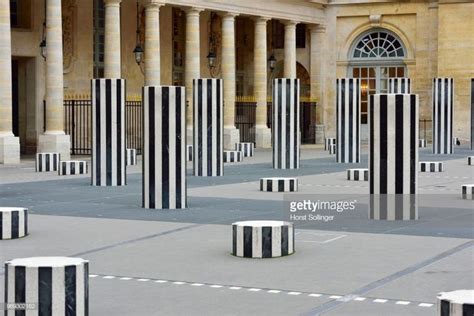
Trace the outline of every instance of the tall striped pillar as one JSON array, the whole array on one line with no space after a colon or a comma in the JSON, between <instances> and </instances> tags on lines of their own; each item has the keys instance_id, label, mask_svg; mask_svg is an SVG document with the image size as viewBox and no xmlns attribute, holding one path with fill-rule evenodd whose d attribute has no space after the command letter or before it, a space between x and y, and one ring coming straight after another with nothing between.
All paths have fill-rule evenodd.
<instances>
[{"instance_id":1,"label":"tall striped pillar","mask_svg":"<svg viewBox=\"0 0 474 316\"><path fill-rule=\"evenodd\" d=\"M300 122L299 118L300 110L299 97L300 85L299 79L280 78L273 81L273 104L272 108L273 114L273 126L272 130L273 152L273 168L278 169L298 169L300 157Z\"/></svg>"},{"instance_id":2,"label":"tall striped pillar","mask_svg":"<svg viewBox=\"0 0 474 316\"><path fill-rule=\"evenodd\" d=\"M389 78L388 81L388 93L411 94L411 82L410 78Z\"/></svg>"},{"instance_id":3,"label":"tall striped pillar","mask_svg":"<svg viewBox=\"0 0 474 316\"><path fill-rule=\"evenodd\" d=\"M473 150L474 150L474 78L471 78L471 115L470 122L471 126L470 139L470 149Z\"/></svg>"},{"instance_id":4,"label":"tall striped pillar","mask_svg":"<svg viewBox=\"0 0 474 316\"><path fill-rule=\"evenodd\" d=\"M185 87L177 86L145 86L142 91L143 97L143 135L144 141L142 155L142 170L143 174L142 183L142 200L144 208L157 209L181 209L187 207L186 177L186 114Z\"/></svg>"},{"instance_id":5,"label":"tall striped pillar","mask_svg":"<svg viewBox=\"0 0 474 316\"><path fill-rule=\"evenodd\" d=\"M195 176L224 176L223 159L223 83L222 79L193 79L193 104L194 110L193 115L194 129L193 148L194 154L193 167Z\"/></svg>"},{"instance_id":6,"label":"tall striped pillar","mask_svg":"<svg viewBox=\"0 0 474 316\"><path fill-rule=\"evenodd\" d=\"M433 89L432 93L433 107L432 117L433 125L433 138L432 145L434 154L453 154L454 150L453 149L453 93L454 87L452 78L433 78Z\"/></svg>"},{"instance_id":7,"label":"tall striped pillar","mask_svg":"<svg viewBox=\"0 0 474 316\"><path fill-rule=\"evenodd\" d=\"M417 191L418 145L419 106L418 95L412 94L377 94L370 96L369 115L369 188L370 195L369 218L380 220L412 220L418 218L416 195Z\"/></svg>"},{"instance_id":8,"label":"tall striped pillar","mask_svg":"<svg viewBox=\"0 0 474 316\"><path fill-rule=\"evenodd\" d=\"M125 111L126 83L124 79L93 79L91 84L92 98L92 153L91 184L94 186L121 186L126 185L126 158L125 154L126 150L125 139Z\"/></svg>"},{"instance_id":9,"label":"tall striped pillar","mask_svg":"<svg viewBox=\"0 0 474 316\"><path fill-rule=\"evenodd\" d=\"M360 87L360 80L352 78L341 78L336 80L337 100L336 114L337 138L336 162L343 163L358 163L360 160L360 96L361 92Z\"/></svg>"}]
</instances>

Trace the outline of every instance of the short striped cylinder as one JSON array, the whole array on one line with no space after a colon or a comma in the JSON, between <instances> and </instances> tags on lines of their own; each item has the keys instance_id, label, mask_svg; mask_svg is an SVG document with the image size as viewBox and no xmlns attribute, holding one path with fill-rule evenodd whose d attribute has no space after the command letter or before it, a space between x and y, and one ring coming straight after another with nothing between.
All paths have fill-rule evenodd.
<instances>
[{"instance_id":1,"label":"short striped cylinder","mask_svg":"<svg viewBox=\"0 0 474 316\"><path fill-rule=\"evenodd\" d=\"M15 259L5 262L5 299L7 303L25 304L32 304L33 309L26 311L26 315L73 315L84 316L89 314L89 286L88 261L79 258L61 257L34 257L30 258L25 258ZM25 315L14 310L8 310L4 315Z\"/></svg>"},{"instance_id":2,"label":"short striped cylinder","mask_svg":"<svg viewBox=\"0 0 474 316\"><path fill-rule=\"evenodd\" d=\"M333 144L329 145L329 154L332 155L336 155L337 153L337 147L338 149L337 145Z\"/></svg>"},{"instance_id":3,"label":"short striped cylinder","mask_svg":"<svg viewBox=\"0 0 474 316\"><path fill-rule=\"evenodd\" d=\"M28 235L28 211L26 208L12 207L0 207L0 240L15 239L23 237Z\"/></svg>"},{"instance_id":4,"label":"short striped cylinder","mask_svg":"<svg viewBox=\"0 0 474 316\"><path fill-rule=\"evenodd\" d=\"M300 83L299 79L280 78L273 81L273 97L272 114L273 118L272 122L273 162L273 168L278 169L298 169L300 161L300 121L299 117L300 113L300 98L299 94L300 88Z\"/></svg>"},{"instance_id":5,"label":"short striped cylinder","mask_svg":"<svg viewBox=\"0 0 474 316\"><path fill-rule=\"evenodd\" d=\"M35 168L36 172L42 172L57 171L59 166L60 158L60 153L54 152L52 153L36 153Z\"/></svg>"},{"instance_id":6,"label":"short striped cylinder","mask_svg":"<svg viewBox=\"0 0 474 316\"><path fill-rule=\"evenodd\" d=\"M243 161L243 156L242 152L238 151L224 151L223 154L223 159L224 163L228 163L239 162Z\"/></svg>"},{"instance_id":7,"label":"short striped cylinder","mask_svg":"<svg viewBox=\"0 0 474 316\"><path fill-rule=\"evenodd\" d=\"M470 166L474 165L474 156L469 156L468 155L467 160L468 165L472 165Z\"/></svg>"},{"instance_id":8,"label":"short striped cylinder","mask_svg":"<svg viewBox=\"0 0 474 316\"><path fill-rule=\"evenodd\" d=\"M127 148L126 151L126 165L129 166L133 165L137 165L137 150L135 149L131 149Z\"/></svg>"},{"instance_id":9,"label":"short striped cylinder","mask_svg":"<svg viewBox=\"0 0 474 316\"><path fill-rule=\"evenodd\" d=\"M244 157L252 157L254 154L255 144L250 142L248 143L236 143L235 146L235 150L238 151L242 152Z\"/></svg>"},{"instance_id":10,"label":"short striped cylinder","mask_svg":"<svg viewBox=\"0 0 474 316\"><path fill-rule=\"evenodd\" d=\"M420 172L443 172L444 170L444 166L443 162L419 162Z\"/></svg>"},{"instance_id":11,"label":"short striped cylinder","mask_svg":"<svg viewBox=\"0 0 474 316\"><path fill-rule=\"evenodd\" d=\"M359 79L351 78L341 78L336 80L336 90L337 94L336 99L336 127L337 143L336 162L341 163L358 163L360 160L360 102L361 98L360 81Z\"/></svg>"},{"instance_id":12,"label":"short striped cylinder","mask_svg":"<svg viewBox=\"0 0 474 316\"><path fill-rule=\"evenodd\" d=\"M459 142L460 145L460 143L459 138L457 137L453 137L453 146L457 146Z\"/></svg>"},{"instance_id":13,"label":"short striped cylinder","mask_svg":"<svg viewBox=\"0 0 474 316\"><path fill-rule=\"evenodd\" d=\"M91 184L94 186L121 186L126 185L125 128L125 113L126 83L124 79L93 79L91 83L92 99L92 148L91 171Z\"/></svg>"},{"instance_id":14,"label":"short striped cylinder","mask_svg":"<svg viewBox=\"0 0 474 316\"><path fill-rule=\"evenodd\" d=\"M142 202L144 208L157 209L181 209L187 207L186 173L186 135L185 88L177 86L144 86L143 91L143 136L142 171L143 175L142 186Z\"/></svg>"},{"instance_id":15,"label":"short striped cylinder","mask_svg":"<svg viewBox=\"0 0 474 316\"><path fill-rule=\"evenodd\" d=\"M190 162L193 161L193 145L187 145L186 148L186 160Z\"/></svg>"},{"instance_id":16,"label":"short striped cylinder","mask_svg":"<svg viewBox=\"0 0 474 316\"><path fill-rule=\"evenodd\" d=\"M388 81L388 93L405 94L410 94L411 92L411 82L410 78L389 78Z\"/></svg>"},{"instance_id":17,"label":"short striped cylinder","mask_svg":"<svg viewBox=\"0 0 474 316\"><path fill-rule=\"evenodd\" d=\"M260 191L269 192L298 192L298 182L297 178L290 178L275 177L271 178L260 178Z\"/></svg>"},{"instance_id":18,"label":"short striped cylinder","mask_svg":"<svg viewBox=\"0 0 474 316\"><path fill-rule=\"evenodd\" d=\"M336 138L325 138L325 151L329 151L331 145L336 145L337 141L336 143Z\"/></svg>"},{"instance_id":19,"label":"short striped cylinder","mask_svg":"<svg viewBox=\"0 0 474 316\"><path fill-rule=\"evenodd\" d=\"M470 118L470 149L473 150L474 150L474 78L471 78L471 90L470 88L471 94L471 99Z\"/></svg>"},{"instance_id":20,"label":"short striped cylinder","mask_svg":"<svg viewBox=\"0 0 474 316\"><path fill-rule=\"evenodd\" d=\"M470 316L474 315L474 290L455 290L457 291L446 292L442 292L437 295L437 316Z\"/></svg>"},{"instance_id":21,"label":"short striped cylinder","mask_svg":"<svg viewBox=\"0 0 474 316\"><path fill-rule=\"evenodd\" d=\"M421 148L426 148L427 144L426 140L424 139L419 139L419 143L418 147Z\"/></svg>"},{"instance_id":22,"label":"short striped cylinder","mask_svg":"<svg viewBox=\"0 0 474 316\"><path fill-rule=\"evenodd\" d=\"M86 174L88 173L87 162L85 161L61 161L60 164L59 171L59 175L73 175Z\"/></svg>"},{"instance_id":23,"label":"short striped cylinder","mask_svg":"<svg viewBox=\"0 0 474 316\"><path fill-rule=\"evenodd\" d=\"M368 181L369 179L369 170L367 169L348 169L347 172L347 180L356 181Z\"/></svg>"},{"instance_id":24,"label":"short striped cylinder","mask_svg":"<svg viewBox=\"0 0 474 316\"><path fill-rule=\"evenodd\" d=\"M369 218L381 220L411 220L418 219L418 211L416 198L417 188L418 148L418 138L419 100L416 94L376 94L370 96L369 113L369 189L370 195Z\"/></svg>"},{"instance_id":25,"label":"short striped cylinder","mask_svg":"<svg viewBox=\"0 0 474 316\"><path fill-rule=\"evenodd\" d=\"M233 242L232 247L232 254L237 257L254 258L272 258L285 256L293 254L295 250L294 240L295 241L293 223L281 221L244 221L232 223Z\"/></svg>"},{"instance_id":26,"label":"short striped cylinder","mask_svg":"<svg viewBox=\"0 0 474 316\"><path fill-rule=\"evenodd\" d=\"M462 185L462 198L465 199L473 199L474 201L474 184L464 184L466 185Z\"/></svg>"},{"instance_id":27,"label":"short striped cylinder","mask_svg":"<svg viewBox=\"0 0 474 316\"><path fill-rule=\"evenodd\" d=\"M193 79L193 109L193 124L194 128L193 147L193 172L194 176L224 176L223 157L223 79Z\"/></svg>"},{"instance_id":28,"label":"short striped cylinder","mask_svg":"<svg viewBox=\"0 0 474 316\"><path fill-rule=\"evenodd\" d=\"M452 154L453 152L453 95L454 93L453 78L433 78L433 89L432 93L433 107L432 112L433 128L432 135L433 137L432 146L434 154Z\"/></svg>"}]
</instances>

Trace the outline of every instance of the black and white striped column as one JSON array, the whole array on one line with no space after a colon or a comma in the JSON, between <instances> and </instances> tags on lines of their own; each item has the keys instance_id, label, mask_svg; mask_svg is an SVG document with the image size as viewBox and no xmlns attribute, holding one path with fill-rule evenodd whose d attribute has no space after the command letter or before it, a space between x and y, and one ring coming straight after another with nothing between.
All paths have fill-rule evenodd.
<instances>
[{"instance_id":1,"label":"black and white striped column","mask_svg":"<svg viewBox=\"0 0 474 316\"><path fill-rule=\"evenodd\" d=\"M369 189L370 195L369 218L384 220L412 220L418 218L418 213L416 200L417 186L418 151L418 129L419 107L418 95L412 94L377 94L370 96L369 113Z\"/></svg>"},{"instance_id":2,"label":"black and white striped column","mask_svg":"<svg viewBox=\"0 0 474 316\"><path fill-rule=\"evenodd\" d=\"M443 172L444 170L444 166L443 162L419 162L420 168L420 172L431 172L429 173L438 172Z\"/></svg>"},{"instance_id":3,"label":"black and white striped column","mask_svg":"<svg viewBox=\"0 0 474 316\"><path fill-rule=\"evenodd\" d=\"M474 78L471 78L471 100L470 119L470 149L473 150L474 150Z\"/></svg>"},{"instance_id":4,"label":"black and white striped column","mask_svg":"<svg viewBox=\"0 0 474 316\"><path fill-rule=\"evenodd\" d=\"M474 156L468 156L467 159L468 165L469 165L473 166L474 164Z\"/></svg>"},{"instance_id":5,"label":"black and white striped column","mask_svg":"<svg viewBox=\"0 0 474 316\"><path fill-rule=\"evenodd\" d=\"M419 139L419 148L426 148L427 144L426 139Z\"/></svg>"},{"instance_id":6,"label":"black and white striped column","mask_svg":"<svg viewBox=\"0 0 474 316\"><path fill-rule=\"evenodd\" d=\"M16 207L0 207L0 240L15 239L23 237L28 235L28 209L24 208Z\"/></svg>"},{"instance_id":7,"label":"black and white striped column","mask_svg":"<svg viewBox=\"0 0 474 316\"><path fill-rule=\"evenodd\" d=\"M127 148L126 151L126 165L128 166L133 165L137 165L137 150L135 149L131 149Z\"/></svg>"},{"instance_id":8,"label":"black and white striped column","mask_svg":"<svg viewBox=\"0 0 474 316\"><path fill-rule=\"evenodd\" d=\"M361 168L359 169L348 169L347 172L347 180L356 181L368 181L369 179L369 170L367 169Z\"/></svg>"},{"instance_id":9,"label":"black and white striped column","mask_svg":"<svg viewBox=\"0 0 474 316\"><path fill-rule=\"evenodd\" d=\"M336 127L337 139L336 162L343 163L358 163L360 159L360 98L361 94L360 85L360 80L353 78L340 78L336 80L336 89L337 93L336 102Z\"/></svg>"},{"instance_id":10,"label":"black and white striped column","mask_svg":"<svg viewBox=\"0 0 474 316\"><path fill-rule=\"evenodd\" d=\"M186 175L186 155L185 88L177 86L144 86L143 91L143 137L144 141L142 158L143 174L142 193L143 207L153 209L181 209L187 207Z\"/></svg>"},{"instance_id":11,"label":"black and white striped column","mask_svg":"<svg viewBox=\"0 0 474 316\"><path fill-rule=\"evenodd\" d=\"M244 157L252 157L254 154L255 144L250 142L246 142L248 143L236 143L235 146L235 150L238 151L242 152Z\"/></svg>"},{"instance_id":12,"label":"black and white striped column","mask_svg":"<svg viewBox=\"0 0 474 316\"><path fill-rule=\"evenodd\" d=\"M411 92L411 82L410 78L389 78L388 81L388 93L405 94L410 94Z\"/></svg>"},{"instance_id":13,"label":"black and white striped column","mask_svg":"<svg viewBox=\"0 0 474 316\"><path fill-rule=\"evenodd\" d=\"M300 88L300 84L299 79L280 78L273 81L273 104L272 108L273 114L272 128L273 156L273 168L278 169L298 169L300 161L300 122L299 118L300 110L300 98L299 94Z\"/></svg>"},{"instance_id":14,"label":"black and white striped column","mask_svg":"<svg viewBox=\"0 0 474 316\"><path fill-rule=\"evenodd\" d=\"M454 93L453 78L433 78L433 89L432 93L433 107L432 115L433 125L433 138L432 145L434 154L453 154L454 150L453 149L453 97Z\"/></svg>"},{"instance_id":15,"label":"black and white striped column","mask_svg":"<svg viewBox=\"0 0 474 316\"><path fill-rule=\"evenodd\" d=\"M437 309L436 316L470 316L474 315L474 290L470 289L471 290L459 290L448 292L442 292L438 294L437 299Z\"/></svg>"},{"instance_id":16,"label":"black and white striped column","mask_svg":"<svg viewBox=\"0 0 474 316\"><path fill-rule=\"evenodd\" d=\"M36 172L42 172L57 171L59 166L60 158L60 153L54 152L52 153L36 153L35 168Z\"/></svg>"},{"instance_id":17,"label":"black and white striped column","mask_svg":"<svg viewBox=\"0 0 474 316\"><path fill-rule=\"evenodd\" d=\"M470 199L474 200L474 184L465 184L463 185L462 186L462 198L465 199Z\"/></svg>"},{"instance_id":18,"label":"black and white striped column","mask_svg":"<svg viewBox=\"0 0 474 316\"><path fill-rule=\"evenodd\" d=\"M325 138L325 151L329 151L331 146L332 145L336 145L336 138Z\"/></svg>"},{"instance_id":19,"label":"black and white striped column","mask_svg":"<svg viewBox=\"0 0 474 316\"><path fill-rule=\"evenodd\" d=\"M272 258L285 256L293 254L295 250L295 237L293 223L281 221L245 221L241 222L236 222L232 224L233 235L232 254L237 257L254 258Z\"/></svg>"},{"instance_id":20,"label":"black and white striped column","mask_svg":"<svg viewBox=\"0 0 474 316\"><path fill-rule=\"evenodd\" d=\"M62 257L34 257L30 258L25 258L15 259L5 262L5 297L6 303L27 304L31 304L32 309L21 314L21 311L9 310L4 315L80 315L84 316L89 314L89 283L88 261L80 258Z\"/></svg>"},{"instance_id":21,"label":"black and white striped column","mask_svg":"<svg viewBox=\"0 0 474 316\"><path fill-rule=\"evenodd\" d=\"M193 149L194 153L193 168L195 176L224 176L223 159L223 79L193 79L193 109L194 107L193 116L194 128Z\"/></svg>"},{"instance_id":22,"label":"black and white striped column","mask_svg":"<svg viewBox=\"0 0 474 316\"><path fill-rule=\"evenodd\" d=\"M92 148L91 171L91 184L94 186L121 186L126 185L126 158L125 154L126 150L125 139L125 111L126 83L124 79L93 79L91 84L92 96Z\"/></svg>"},{"instance_id":23,"label":"black and white striped column","mask_svg":"<svg viewBox=\"0 0 474 316\"><path fill-rule=\"evenodd\" d=\"M186 153L187 161L192 162L193 160L193 145L186 145Z\"/></svg>"},{"instance_id":24,"label":"black and white striped column","mask_svg":"<svg viewBox=\"0 0 474 316\"><path fill-rule=\"evenodd\" d=\"M223 160L225 163L242 162L243 160L243 156L242 152L238 151L224 151L223 154Z\"/></svg>"},{"instance_id":25,"label":"black and white striped column","mask_svg":"<svg viewBox=\"0 0 474 316\"><path fill-rule=\"evenodd\" d=\"M61 175L72 175L87 174L88 170L87 165L87 161L62 161L61 160L58 174Z\"/></svg>"},{"instance_id":26,"label":"black and white striped column","mask_svg":"<svg viewBox=\"0 0 474 316\"><path fill-rule=\"evenodd\" d=\"M277 177L270 178L260 178L260 191L269 192L298 192L298 182L297 178Z\"/></svg>"},{"instance_id":27,"label":"black and white striped column","mask_svg":"<svg viewBox=\"0 0 474 316\"><path fill-rule=\"evenodd\" d=\"M332 155L336 155L338 150L338 149L337 145L333 144L332 144L330 145L329 146L329 154Z\"/></svg>"}]
</instances>

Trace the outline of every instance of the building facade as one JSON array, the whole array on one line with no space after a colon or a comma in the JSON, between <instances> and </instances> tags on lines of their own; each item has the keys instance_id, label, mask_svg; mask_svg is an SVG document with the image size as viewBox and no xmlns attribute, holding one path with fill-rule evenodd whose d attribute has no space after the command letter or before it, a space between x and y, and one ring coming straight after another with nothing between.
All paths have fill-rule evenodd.
<instances>
[{"instance_id":1,"label":"building facade","mask_svg":"<svg viewBox=\"0 0 474 316\"><path fill-rule=\"evenodd\" d=\"M474 77L474 0L410 0L402 1L380 0L271 0L267 1L141 0L0 0L0 55L12 57L0 61L3 76L0 81L0 163L18 163L19 153L29 154L41 151L58 151L66 154L88 153L89 135L88 114L92 78L119 77L126 80L130 110L129 117L137 118L127 126L128 137L140 147L140 98L143 85L182 85L187 87L188 142L192 128L192 78L224 78L224 119L226 148L238 140L255 141L258 147L270 147L270 111L272 78L300 78L301 86L303 143L316 143L335 135L336 78L352 77L361 79L362 123L362 140L367 138L367 104L369 94L387 92L388 77L411 77L411 92L420 95L420 136L431 138L431 98L432 80L436 77L454 77L454 135L462 140L468 140L470 128L470 78ZM143 60L137 64L136 46L144 50Z\"/></svg>"}]
</instances>

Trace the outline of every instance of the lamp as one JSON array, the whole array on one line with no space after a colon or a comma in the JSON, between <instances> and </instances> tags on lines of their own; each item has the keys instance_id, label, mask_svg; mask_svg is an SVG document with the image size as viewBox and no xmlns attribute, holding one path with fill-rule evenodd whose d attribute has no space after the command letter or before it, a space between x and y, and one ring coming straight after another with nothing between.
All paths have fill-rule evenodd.
<instances>
[{"instance_id":1,"label":"lamp","mask_svg":"<svg viewBox=\"0 0 474 316\"><path fill-rule=\"evenodd\" d=\"M213 52L211 50L207 56L208 64L209 69L214 69L216 65L216 54Z\"/></svg>"},{"instance_id":2,"label":"lamp","mask_svg":"<svg viewBox=\"0 0 474 316\"><path fill-rule=\"evenodd\" d=\"M144 50L142 46L141 39L140 25L138 24L140 23L139 16L139 1L137 0L136 7L137 7L136 14L136 45L133 51L133 52L135 56L135 60L138 66L141 66L142 62L143 62Z\"/></svg>"},{"instance_id":3,"label":"lamp","mask_svg":"<svg viewBox=\"0 0 474 316\"><path fill-rule=\"evenodd\" d=\"M45 3L44 10L44 16L42 34L42 39L40 45L39 44L40 49L40 53L44 60L46 60L47 53L46 46L47 46L46 41L46 4L46 0L43 2Z\"/></svg>"},{"instance_id":4,"label":"lamp","mask_svg":"<svg viewBox=\"0 0 474 316\"><path fill-rule=\"evenodd\" d=\"M276 59L273 53L269 58L268 61L269 67L271 72L273 72L275 68L277 60Z\"/></svg>"}]
</instances>

